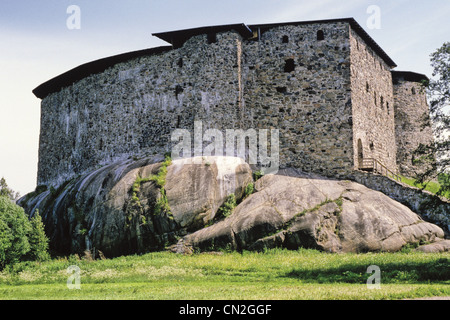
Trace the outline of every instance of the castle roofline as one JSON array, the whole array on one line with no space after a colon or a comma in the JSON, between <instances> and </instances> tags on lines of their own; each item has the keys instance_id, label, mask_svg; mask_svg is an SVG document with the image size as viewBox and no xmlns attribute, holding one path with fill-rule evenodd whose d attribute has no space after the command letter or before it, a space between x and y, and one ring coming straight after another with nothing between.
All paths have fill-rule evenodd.
<instances>
[{"instance_id":1,"label":"castle roofline","mask_svg":"<svg viewBox=\"0 0 450 320\"><path fill-rule=\"evenodd\" d=\"M154 33L153 35L171 44L171 46L164 46L125 53L97 60L81 65L58 76L42 84L32 91L37 98L43 99L49 95L71 85L76 82L93 74L101 73L108 68L118 63L142 56L162 53L181 46L190 38L196 35L207 34L212 34L221 32L234 31L238 32L244 39L250 39L260 32L281 26L294 25L302 25L324 23L336 23L341 22L348 23L351 27L366 43L376 53L384 60L389 67L393 68L397 66L395 63L385 52L353 18L343 18L339 19L316 20L265 24L247 25L243 23L203 27L173 31L168 32Z\"/></svg>"},{"instance_id":2,"label":"castle roofline","mask_svg":"<svg viewBox=\"0 0 450 320\"><path fill-rule=\"evenodd\" d=\"M422 80L428 81L429 79L426 75L409 71L397 71L391 70L393 80L402 81L420 82L424 81Z\"/></svg>"},{"instance_id":3,"label":"castle roofline","mask_svg":"<svg viewBox=\"0 0 450 320\"><path fill-rule=\"evenodd\" d=\"M35 96L41 99L43 99L52 93L57 92L62 88L67 87L80 80L89 76L90 75L100 73L104 71L108 68L118 63L126 61L135 58L148 55L157 54L172 50L172 46L160 46L162 47L157 47L125 53L97 60L81 65L62 74L40 85L32 91Z\"/></svg>"},{"instance_id":4,"label":"castle roofline","mask_svg":"<svg viewBox=\"0 0 450 320\"><path fill-rule=\"evenodd\" d=\"M153 35L171 44L175 48L181 47L189 38L197 35L224 32L234 30L238 32L243 38L248 39L253 38L255 33L260 33L260 31L264 31L281 26L318 24L343 22L348 23L352 28L366 43L377 54L383 59L390 68L395 68L397 65L357 22L354 18L342 18L338 19L332 19L318 20L302 21L278 23L265 24L245 25L244 23L236 24L213 26L196 28L158 33L154 33Z\"/></svg>"},{"instance_id":5,"label":"castle roofline","mask_svg":"<svg viewBox=\"0 0 450 320\"><path fill-rule=\"evenodd\" d=\"M390 68L394 68L398 66L361 26L354 18L341 18L337 19L316 20L306 21L291 22L267 24L253 25L249 26L254 30L258 28L263 30L281 26L292 25L304 25L311 24L336 23L341 22L348 23L351 27L366 43L376 53L381 57Z\"/></svg>"},{"instance_id":6,"label":"castle roofline","mask_svg":"<svg viewBox=\"0 0 450 320\"><path fill-rule=\"evenodd\" d=\"M208 34L214 34L222 32L233 31L233 30L239 33L243 38L247 39L253 37L253 32L248 26L243 23L238 24L221 25L213 26L209 26L187 29L166 32L154 33L152 35L161 39L171 44L175 48L179 48L188 40L192 37L197 35Z\"/></svg>"}]
</instances>

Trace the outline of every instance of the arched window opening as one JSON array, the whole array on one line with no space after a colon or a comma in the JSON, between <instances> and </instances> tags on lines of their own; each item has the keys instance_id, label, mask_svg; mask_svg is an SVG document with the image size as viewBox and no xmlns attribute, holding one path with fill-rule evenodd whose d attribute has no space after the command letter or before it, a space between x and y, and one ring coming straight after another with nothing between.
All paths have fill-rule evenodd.
<instances>
[{"instance_id":1,"label":"arched window opening","mask_svg":"<svg viewBox=\"0 0 450 320\"><path fill-rule=\"evenodd\" d=\"M357 146L358 165L358 168L361 168L363 165L363 159L364 157L363 152L363 148L361 139L358 139Z\"/></svg>"},{"instance_id":2,"label":"arched window opening","mask_svg":"<svg viewBox=\"0 0 450 320\"><path fill-rule=\"evenodd\" d=\"M413 86L411 89L411 92L414 96L416 93L415 89Z\"/></svg>"},{"instance_id":3,"label":"arched window opening","mask_svg":"<svg viewBox=\"0 0 450 320\"><path fill-rule=\"evenodd\" d=\"M317 41L321 41L324 40L324 34L323 30L319 30L318 32L317 30Z\"/></svg>"}]
</instances>

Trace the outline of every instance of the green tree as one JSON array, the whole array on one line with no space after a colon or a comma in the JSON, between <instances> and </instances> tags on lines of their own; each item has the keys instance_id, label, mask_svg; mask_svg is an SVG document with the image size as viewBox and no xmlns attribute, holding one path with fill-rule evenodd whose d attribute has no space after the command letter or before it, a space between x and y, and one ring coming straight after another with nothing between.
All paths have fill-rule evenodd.
<instances>
[{"instance_id":1,"label":"green tree","mask_svg":"<svg viewBox=\"0 0 450 320\"><path fill-rule=\"evenodd\" d=\"M0 196L0 269L3 269L7 265L17 262L25 256L31 250L27 235L31 232L31 224L22 208L13 203L9 197L5 196Z\"/></svg>"},{"instance_id":2,"label":"green tree","mask_svg":"<svg viewBox=\"0 0 450 320\"><path fill-rule=\"evenodd\" d=\"M430 116L424 118L423 126L430 125L430 120L432 124L436 139L434 143L426 145L421 145L413 152L414 164L426 169L417 173L415 177L418 184L425 186L430 180L437 180L441 183L441 187L438 193L442 195L450 190L450 179L445 178L450 172L450 71L450 42L446 42L441 47L431 54L431 66L433 67L432 80L422 82L427 92L430 110Z\"/></svg>"},{"instance_id":3,"label":"green tree","mask_svg":"<svg viewBox=\"0 0 450 320\"><path fill-rule=\"evenodd\" d=\"M15 192L11 189L8 186L4 177L3 176L0 180L0 196L6 196L10 198L11 200L16 201L20 196L19 192Z\"/></svg>"},{"instance_id":4,"label":"green tree","mask_svg":"<svg viewBox=\"0 0 450 320\"><path fill-rule=\"evenodd\" d=\"M31 228L30 232L28 236L28 240L30 244L30 249L29 258L33 260L42 261L48 260L50 256L49 255L48 250L49 244L49 240L46 235L44 229L44 225L41 217L37 209L35 213L30 220Z\"/></svg>"}]
</instances>

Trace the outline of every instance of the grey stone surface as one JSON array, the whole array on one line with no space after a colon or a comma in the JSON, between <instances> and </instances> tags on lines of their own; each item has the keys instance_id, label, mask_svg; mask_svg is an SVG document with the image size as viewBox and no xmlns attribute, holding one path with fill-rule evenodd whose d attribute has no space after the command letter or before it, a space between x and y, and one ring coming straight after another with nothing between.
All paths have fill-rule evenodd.
<instances>
[{"instance_id":1,"label":"grey stone surface","mask_svg":"<svg viewBox=\"0 0 450 320\"><path fill-rule=\"evenodd\" d=\"M51 249L63 254L78 253L95 248L101 251L108 257L164 249L166 245L176 242L177 238L204 227L214 219L217 210L228 196L233 193L238 197L242 197L245 187L253 181L251 169L241 158L205 157L197 161L175 160L167 169L166 183L164 188L170 210L156 210L156 203L162 196L160 189L153 180L141 182L136 194L137 200L133 198L132 188L138 177L145 178L158 174L161 167L161 157L115 163L101 168L68 182L57 190L49 190L37 195L30 195L19 200L19 204L25 208L26 212L30 215L39 210L46 228L46 233L50 239Z\"/></svg>"},{"instance_id":2,"label":"grey stone surface","mask_svg":"<svg viewBox=\"0 0 450 320\"><path fill-rule=\"evenodd\" d=\"M298 177L278 175L268 175L257 181L256 186L257 192L242 202L230 217L214 225L185 236L183 240L195 248L205 249L222 248L228 246L239 250L246 249L258 249L280 247L295 249L300 247L313 248L331 252L399 251L404 245L427 241L431 243L444 237L444 231L436 225L423 221L420 217L405 206L376 191L371 190L355 182L334 180L317 177Z\"/></svg>"},{"instance_id":3,"label":"grey stone surface","mask_svg":"<svg viewBox=\"0 0 450 320\"><path fill-rule=\"evenodd\" d=\"M350 179L364 185L369 188L383 193L393 199L405 205L424 219L429 222L436 224L444 230L447 236L450 236L450 201L447 199L442 197L438 197L432 193L409 186L390 179L384 176L360 172L355 171L347 177Z\"/></svg>"},{"instance_id":4,"label":"grey stone surface","mask_svg":"<svg viewBox=\"0 0 450 320\"><path fill-rule=\"evenodd\" d=\"M399 170L403 175L412 176L423 171L425 169L413 165L413 158L411 152L415 150L420 144L427 145L433 142L434 138L430 122L426 125L430 112L424 92L424 89L420 83L402 80L397 80L394 86L395 108L395 127L397 150L397 161Z\"/></svg>"},{"instance_id":5,"label":"grey stone surface","mask_svg":"<svg viewBox=\"0 0 450 320\"><path fill-rule=\"evenodd\" d=\"M180 47L163 53L144 56L119 63L100 73L91 75L43 99L42 103L38 174L38 184L57 187L65 181L94 170L99 166L138 157L161 155L172 150L171 135L175 129L187 129L193 134L194 121L201 121L204 130L217 129L224 133L226 129L278 129L280 140L279 159L282 168L295 167L307 172L314 172L328 176L342 177L358 166L358 141L361 140L364 157L375 157L394 171L397 166L394 121L394 91L389 67L354 31L347 22L323 23L276 26L264 30L258 40L244 39L237 32L218 32L216 43L208 43L206 34L192 37ZM395 104L413 104L405 93ZM325 39L319 42L316 36L319 29L323 31ZM284 70L288 62L293 65L293 70ZM402 143L402 152L409 149Z\"/></svg>"},{"instance_id":6,"label":"grey stone surface","mask_svg":"<svg viewBox=\"0 0 450 320\"><path fill-rule=\"evenodd\" d=\"M450 252L450 240L443 240L441 241L437 241L433 243L425 245L420 246L414 250L427 253L442 252Z\"/></svg>"}]
</instances>

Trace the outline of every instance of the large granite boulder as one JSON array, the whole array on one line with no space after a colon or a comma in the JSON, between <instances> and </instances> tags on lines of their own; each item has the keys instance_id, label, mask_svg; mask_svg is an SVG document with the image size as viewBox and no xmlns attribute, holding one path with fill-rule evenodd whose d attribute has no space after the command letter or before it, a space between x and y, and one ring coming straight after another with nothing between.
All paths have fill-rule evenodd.
<instances>
[{"instance_id":1,"label":"large granite boulder","mask_svg":"<svg viewBox=\"0 0 450 320\"><path fill-rule=\"evenodd\" d=\"M60 254L78 253L94 248L101 251L108 257L163 249L184 235L202 228L213 220L218 209L230 194L242 197L245 187L253 181L251 168L241 158L225 157L205 157L175 160L164 169L164 157L135 160L129 160L106 166L65 183L57 188L43 189L24 197L18 201L30 216L38 209L46 227L46 232L50 239L51 249ZM167 172L161 173L162 168Z\"/></svg>"},{"instance_id":2,"label":"large granite boulder","mask_svg":"<svg viewBox=\"0 0 450 320\"><path fill-rule=\"evenodd\" d=\"M314 175L305 175L293 169L281 170L278 175L266 175L254 183L254 193L244 199L245 190L253 181L251 168L240 158L226 157L200 157L169 162L162 157L137 160L129 160L105 166L70 181L56 188L40 188L18 201L30 216L38 209L43 219L52 250L61 254L80 253L86 250L101 250L106 257L162 250L170 246L175 252L190 252L194 249L207 250L221 248L241 250L261 250L265 248L283 247L291 249L302 247L338 252L396 251L408 244L434 243L445 238L441 228L424 220L405 206L381 193L354 182L329 179ZM237 206L225 216L221 207L233 193L238 202ZM434 251L449 247L445 241L433 247L425 247L421 251Z\"/></svg>"},{"instance_id":3,"label":"large granite boulder","mask_svg":"<svg viewBox=\"0 0 450 320\"><path fill-rule=\"evenodd\" d=\"M406 244L433 242L444 237L444 231L436 225L423 221L420 217L405 206L381 193L367 188L355 182L334 180L315 176L301 176L294 170L287 170L277 175L267 175L256 182L255 188L256 192L237 206L231 216L211 226L185 236L181 241L184 245L202 249L232 248L240 250L260 250L264 248L283 247L294 249L301 247L314 248L330 252L398 251ZM183 248L179 244L178 249Z\"/></svg>"}]
</instances>

